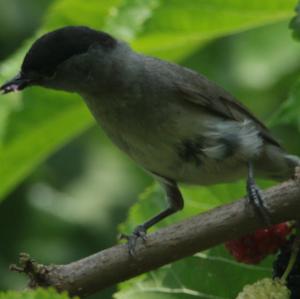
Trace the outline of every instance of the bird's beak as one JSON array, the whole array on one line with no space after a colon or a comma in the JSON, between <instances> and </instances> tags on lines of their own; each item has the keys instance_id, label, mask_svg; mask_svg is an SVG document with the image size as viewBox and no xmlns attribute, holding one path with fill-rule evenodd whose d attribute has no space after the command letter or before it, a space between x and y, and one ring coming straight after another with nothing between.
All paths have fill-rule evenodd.
<instances>
[{"instance_id":1,"label":"bird's beak","mask_svg":"<svg viewBox=\"0 0 300 299\"><path fill-rule=\"evenodd\" d=\"M10 80L4 84L0 87L0 92L2 92L2 94L6 94L12 92L20 91L22 90L32 83L32 80L24 77L21 73L19 74L11 80Z\"/></svg>"}]
</instances>

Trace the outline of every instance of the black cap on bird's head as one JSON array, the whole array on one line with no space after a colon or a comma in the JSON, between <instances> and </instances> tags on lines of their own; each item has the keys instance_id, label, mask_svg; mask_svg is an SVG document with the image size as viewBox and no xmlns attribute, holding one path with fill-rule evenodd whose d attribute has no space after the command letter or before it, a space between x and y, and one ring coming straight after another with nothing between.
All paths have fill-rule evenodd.
<instances>
[{"instance_id":1,"label":"black cap on bird's head","mask_svg":"<svg viewBox=\"0 0 300 299\"><path fill-rule=\"evenodd\" d=\"M32 46L25 56L20 72L17 76L0 87L3 94L15 91L19 91L31 85L37 85L45 78L51 77L56 73L57 67L70 58L87 52L90 47L94 45L100 45L104 48L110 49L114 47L116 43L116 40L108 34L82 26L68 26L48 33L39 38Z\"/></svg>"}]
</instances>

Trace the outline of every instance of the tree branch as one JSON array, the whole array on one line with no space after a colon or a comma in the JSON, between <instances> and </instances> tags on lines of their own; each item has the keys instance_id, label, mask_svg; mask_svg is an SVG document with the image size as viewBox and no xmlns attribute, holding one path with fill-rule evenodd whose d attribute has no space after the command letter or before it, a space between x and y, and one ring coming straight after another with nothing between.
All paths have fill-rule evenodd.
<instances>
[{"instance_id":1,"label":"tree branch","mask_svg":"<svg viewBox=\"0 0 300 299\"><path fill-rule=\"evenodd\" d=\"M162 229L148 236L146 242L141 241L137 244L135 257L130 257L126 244L111 247L93 255L65 265L40 265L22 254L22 267L29 276L31 280L30 286L52 286L60 290L66 290L72 295L87 296L112 285L178 260L209 248L253 231L263 226L245 198L230 204L224 205L215 209ZM273 223L278 223L289 220L299 219L300 203L300 179L295 179L266 190L263 194L266 203Z\"/></svg>"}]
</instances>

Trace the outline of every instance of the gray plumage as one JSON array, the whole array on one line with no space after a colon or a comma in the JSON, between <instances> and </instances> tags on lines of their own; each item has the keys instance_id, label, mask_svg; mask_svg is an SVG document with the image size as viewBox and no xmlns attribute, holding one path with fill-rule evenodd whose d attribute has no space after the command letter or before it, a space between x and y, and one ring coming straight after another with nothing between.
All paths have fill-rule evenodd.
<instances>
[{"instance_id":1,"label":"gray plumage","mask_svg":"<svg viewBox=\"0 0 300 299\"><path fill-rule=\"evenodd\" d=\"M107 34L84 27L66 27L45 35L36 42L26 56L19 76L1 87L4 93L35 85L78 93L83 97L94 117L114 143L147 171L162 181L166 180L169 187L166 192L171 200L170 212L164 214L160 219L184 206L179 192L176 188L175 182L205 185L231 181L247 176L249 162L253 163L255 172L258 176L274 179L286 179L293 175L295 166L300 164L299 158L288 154L273 137L264 124L260 121L231 95L216 84L198 73L184 67L134 52L126 43L117 40ZM156 222L152 221L144 226L145 230ZM258 196L256 189L250 188L251 192Z\"/></svg>"},{"instance_id":2,"label":"gray plumage","mask_svg":"<svg viewBox=\"0 0 300 299\"><path fill-rule=\"evenodd\" d=\"M118 146L147 171L176 181L195 184L214 184L237 179L246 175L248 161L254 161L255 169L259 176L274 179L282 179L292 176L295 167L300 161L295 157L287 155L265 126L246 108L235 100L233 96L203 76L189 69L132 51L126 43L116 40L107 34L84 27L66 27L45 35L34 44L26 56L22 68L22 75L34 84L56 89L60 89L80 93L98 122L109 136Z\"/></svg>"}]
</instances>

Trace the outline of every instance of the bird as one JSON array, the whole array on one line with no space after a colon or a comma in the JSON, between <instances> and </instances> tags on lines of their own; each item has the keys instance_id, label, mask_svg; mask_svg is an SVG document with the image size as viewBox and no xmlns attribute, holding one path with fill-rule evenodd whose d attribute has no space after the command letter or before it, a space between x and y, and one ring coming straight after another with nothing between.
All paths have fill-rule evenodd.
<instances>
[{"instance_id":1,"label":"bird","mask_svg":"<svg viewBox=\"0 0 300 299\"><path fill-rule=\"evenodd\" d=\"M138 239L146 239L147 230L160 221L184 208L184 200L179 188L180 183L204 186L231 182L242 178L246 180L247 198L266 226L271 224L268 210L254 178L259 177L275 180L284 180L292 177L296 166L300 165L300 160L297 156L288 154L262 122L231 94L201 74L179 65L135 52L127 43L107 33L84 26L66 26L44 34L35 41L25 56L18 75L0 87L3 94L23 90L29 87L37 86L79 94L84 100L95 119L113 142L150 175L160 183L165 192L168 203L166 209L136 227L128 238L129 251L132 255Z\"/></svg>"}]
</instances>

